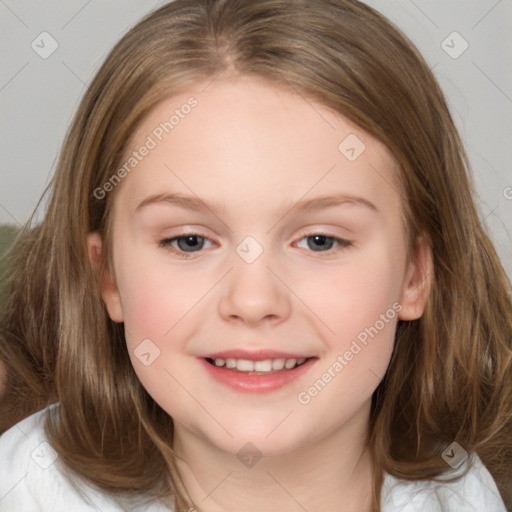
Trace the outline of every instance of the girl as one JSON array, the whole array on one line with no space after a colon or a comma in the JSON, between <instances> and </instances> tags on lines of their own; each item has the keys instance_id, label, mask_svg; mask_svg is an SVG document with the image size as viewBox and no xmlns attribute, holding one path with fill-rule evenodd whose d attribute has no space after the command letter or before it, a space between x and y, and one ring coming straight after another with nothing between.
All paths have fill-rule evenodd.
<instances>
[{"instance_id":1,"label":"girl","mask_svg":"<svg viewBox=\"0 0 512 512\"><path fill-rule=\"evenodd\" d=\"M374 10L354 0L176 0L142 20L115 47L88 90L64 144L46 217L41 225L26 233L13 253L9 298L2 321L0 355L9 367L10 419L35 412L0 437L0 506L2 510L345 511L504 511L512 505L512 308L509 281L478 219L461 144L439 87L425 62L401 33Z\"/></svg>"}]
</instances>

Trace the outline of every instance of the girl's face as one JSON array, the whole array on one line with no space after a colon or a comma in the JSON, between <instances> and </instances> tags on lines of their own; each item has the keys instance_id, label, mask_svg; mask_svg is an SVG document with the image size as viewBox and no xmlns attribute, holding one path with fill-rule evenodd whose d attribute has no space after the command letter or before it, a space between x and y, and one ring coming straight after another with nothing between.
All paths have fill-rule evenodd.
<instances>
[{"instance_id":1,"label":"girl's face","mask_svg":"<svg viewBox=\"0 0 512 512\"><path fill-rule=\"evenodd\" d=\"M421 316L425 301L429 253L426 248L408 265L406 261L406 241L395 161L384 146L337 114L294 93L254 78L231 78L203 84L160 103L144 121L130 143L123 172L95 194L100 198L117 186L113 215L113 259L115 277L103 280L103 296L112 320L124 323L128 351L139 380L156 402L175 419L176 435L192 435L224 451L236 453L249 442L265 455L289 452L345 428L366 428L371 397L386 371L393 348L397 319L410 320ZM89 236L91 255L100 252L100 238L94 233Z\"/></svg>"}]
</instances>

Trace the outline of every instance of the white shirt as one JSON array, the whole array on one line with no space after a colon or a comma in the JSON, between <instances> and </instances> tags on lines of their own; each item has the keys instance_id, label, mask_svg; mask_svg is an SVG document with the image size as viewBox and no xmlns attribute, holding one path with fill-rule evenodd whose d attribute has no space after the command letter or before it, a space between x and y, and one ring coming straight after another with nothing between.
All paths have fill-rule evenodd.
<instances>
[{"instance_id":1,"label":"white shirt","mask_svg":"<svg viewBox=\"0 0 512 512\"><path fill-rule=\"evenodd\" d=\"M145 512L170 512L164 505L153 502L137 503L117 500L114 496L94 489L82 481L74 486L66 476L70 471L60 462L57 454L49 444L44 433L44 409L23 420L0 437L0 512L118 512L122 511ZM507 512L493 479L476 454L472 453L466 461L472 466L466 476L453 483L405 481L386 474L382 491L382 512ZM457 471L464 469L463 464Z\"/></svg>"}]
</instances>

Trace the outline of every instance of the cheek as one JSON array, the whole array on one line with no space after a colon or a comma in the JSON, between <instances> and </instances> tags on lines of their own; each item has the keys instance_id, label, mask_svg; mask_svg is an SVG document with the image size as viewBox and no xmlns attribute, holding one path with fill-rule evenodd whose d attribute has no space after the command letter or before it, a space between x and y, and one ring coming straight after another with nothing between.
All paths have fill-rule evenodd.
<instances>
[{"instance_id":1,"label":"cheek","mask_svg":"<svg viewBox=\"0 0 512 512\"><path fill-rule=\"evenodd\" d=\"M133 262L120 271L120 275L124 276L119 286L125 322L126 339L130 348L147 338L155 341L159 346L172 337L172 332L175 326L191 311L198 300L204 293L204 281L186 272L172 271L167 271L165 266L151 264L141 257L138 262ZM171 349L177 345L173 343Z\"/></svg>"},{"instance_id":2,"label":"cheek","mask_svg":"<svg viewBox=\"0 0 512 512\"><path fill-rule=\"evenodd\" d=\"M400 279L401 259L399 253L374 250L367 258L360 254L357 259L338 269L334 275L331 271L316 272L309 283L304 282L303 294L314 286L315 293L310 293L305 301L322 320L322 329L327 353L305 388L301 390L296 399L309 413L327 411L325 423L326 428L345 420L356 410L368 401L386 373L393 350L396 327L401 306L398 301L400 294Z\"/></svg>"},{"instance_id":3,"label":"cheek","mask_svg":"<svg viewBox=\"0 0 512 512\"><path fill-rule=\"evenodd\" d=\"M341 345L358 337L364 338L364 333L373 326L386 337L392 336L397 319L397 314L401 307L398 301L400 297L402 269L404 259L398 248L395 252L380 244L375 244L375 246L346 258L346 262L335 269L327 267L319 267L309 274L305 273L299 293L304 297L304 301L321 320L325 327L324 331L333 342Z\"/></svg>"},{"instance_id":4,"label":"cheek","mask_svg":"<svg viewBox=\"0 0 512 512\"><path fill-rule=\"evenodd\" d=\"M185 354L187 341L193 329L190 324L194 307L205 291L204 280L175 270L171 272L161 266L151 265L141 257L138 262L124 268L124 279L119 284L123 307L126 344L133 367L141 384L157 403L173 415L190 408L190 399L176 382L187 382L188 376L182 373L181 363Z\"/></svg>"}]
</instances>

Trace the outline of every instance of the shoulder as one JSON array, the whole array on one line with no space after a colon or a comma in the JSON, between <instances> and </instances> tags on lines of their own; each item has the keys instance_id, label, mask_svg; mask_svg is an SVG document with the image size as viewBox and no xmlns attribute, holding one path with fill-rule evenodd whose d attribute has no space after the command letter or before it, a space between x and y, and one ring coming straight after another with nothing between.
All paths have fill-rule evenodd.
<instances>
[{"instance_id":1,"label":"shoulder","mask_svg":"<svg viewBox=\"0 0 512 512\"><path fill-rule=\"evenodd\" d=\"M102 510L115 512L127 509L110 495L94 489L79 479L69 479L70 470L62 464L57 453L49 443L44 430L46 415L58 405L53 405L25 419L0 436L0 510L7 512L26 510L51 510L55 512L85 512ZM168 508L157 504L143 509L152 512L170 512ZM137 510L133 506L128 510Z\"/></svg>"},{"instance_id":2,"label":"shoulder","mask_svg":"<svg viewBox=\"0 0 512 512\"><path fill-rule=\"evenodd\" d=\"M386 473L382 492L382 512L393 512L397 510L404 512L506 512L505 506L493 478L476 453L471 453L464 464L458 468L435 480L423 481L411 481L401 480ZM459 480L447 481L456 476L460 476Z\"/></svg>"}]
</instances>

